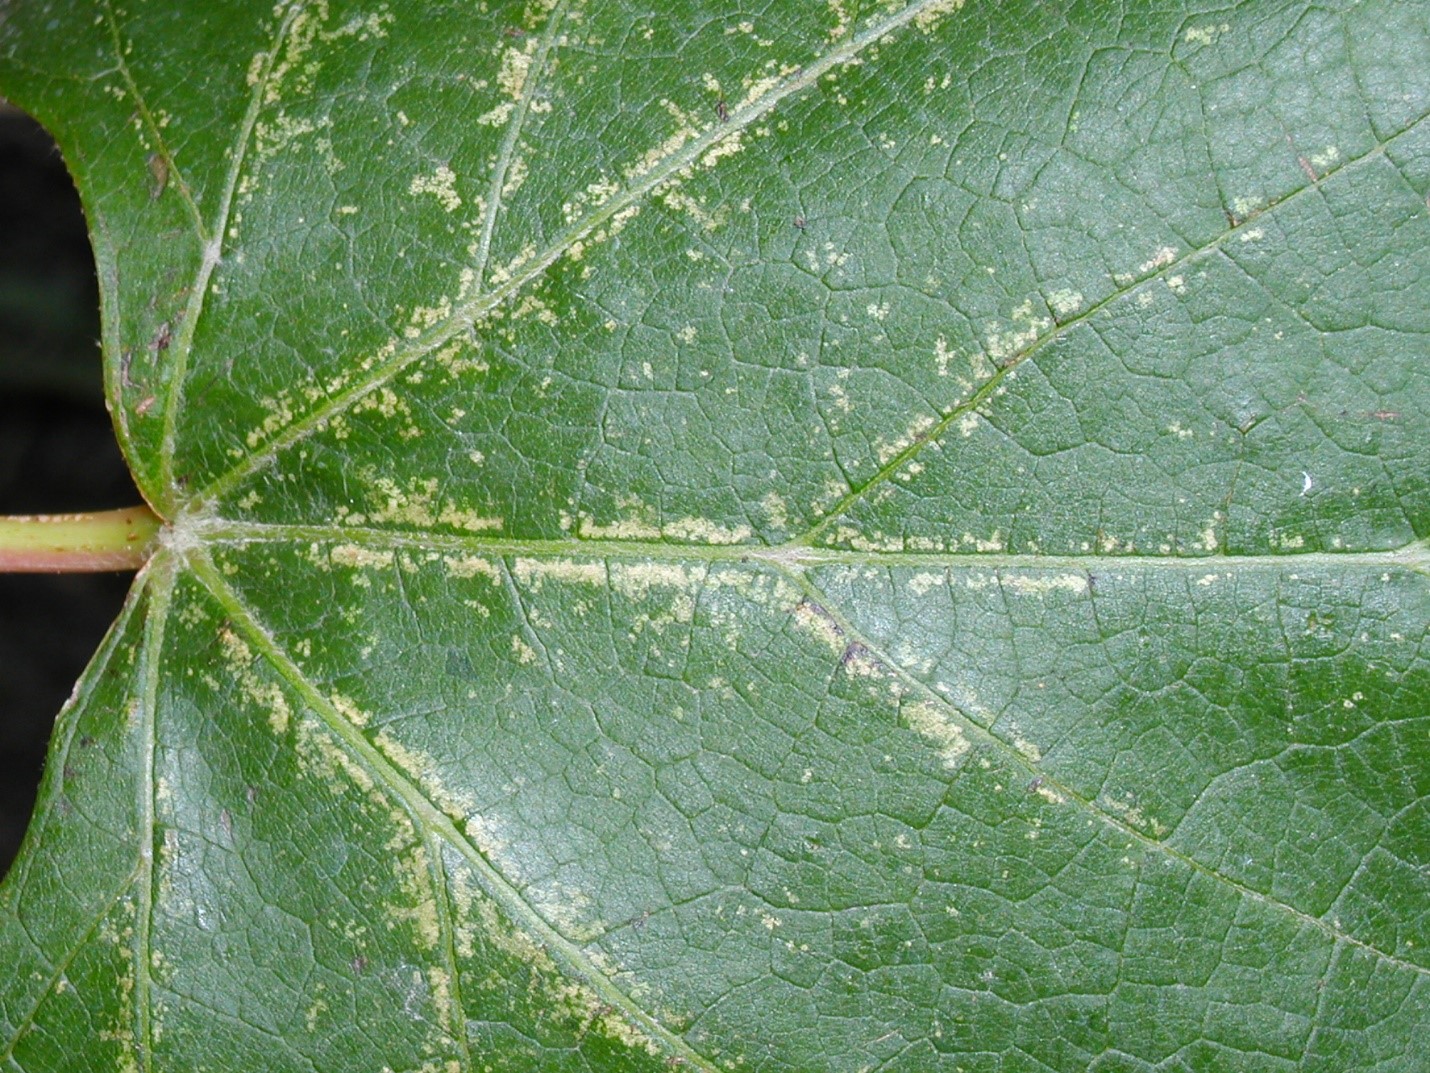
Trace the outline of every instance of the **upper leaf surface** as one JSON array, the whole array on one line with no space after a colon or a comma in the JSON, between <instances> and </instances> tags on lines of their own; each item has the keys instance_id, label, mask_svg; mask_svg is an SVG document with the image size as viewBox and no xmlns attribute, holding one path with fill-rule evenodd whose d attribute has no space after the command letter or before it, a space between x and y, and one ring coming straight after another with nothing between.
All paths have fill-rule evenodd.
<instances>
[{"instance_id":1,"label":"upper leaf surface","mask_svg":"<svg viewBox=\"0 0 1430 1073\"><path fill-rule=\"evenodd\" d=\"M17 10L0 28L2 86L58 133L88 204L105 297L105 357L120 436L145 492L176 525L60 729L56 758L91 740L114 773L53 763L41 822L3 895L0 941L22 970L0 994L6 1068L45 1069L112 1051L151 1068L710 1068L1339 1068L1409 1068L1430 997L1425 625L1430 122L1427 28L1413 6L878 3L631 6L561 0L533 5L157 4Z\"/></svg>"}]
</instances>

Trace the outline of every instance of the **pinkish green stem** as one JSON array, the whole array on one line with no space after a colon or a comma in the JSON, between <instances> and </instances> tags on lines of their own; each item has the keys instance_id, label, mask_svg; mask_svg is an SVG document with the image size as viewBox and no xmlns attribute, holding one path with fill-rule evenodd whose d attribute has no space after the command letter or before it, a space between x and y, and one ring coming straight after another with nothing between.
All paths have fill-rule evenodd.
<instances>
[{"instance_id":1,"label":"pinkish green stem","mask_svg":"<svg viewBox=\"0 0 1430 1073\"><path fill-rule=\"evenodd\" d=\"M162 522L146 505L117 510L74 514L0 517L0 573L129 571L142 567L153 549Z\"/></svg>"}]
</instances>

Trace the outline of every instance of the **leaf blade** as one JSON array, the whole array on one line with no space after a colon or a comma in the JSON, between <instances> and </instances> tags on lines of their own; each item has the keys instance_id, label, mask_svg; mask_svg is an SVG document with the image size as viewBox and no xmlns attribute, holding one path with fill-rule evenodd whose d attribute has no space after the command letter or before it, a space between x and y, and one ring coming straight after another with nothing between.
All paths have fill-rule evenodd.
<instances>
[{"instance_id":1,"label":"leaf blade","mask_svg":"<svg viewBox=\"0 0 1430 1073\"><path fill-rule=\"evenodd\" d=\"M147 617L145 746L111 725L104 738L141 784L135 820L115 803L91 896L41 948L130 983L130 998L69 1000L54 970L0 991L7 1008L36 987L62 1041L87 1008L129 1026L98 1042L155 1069L226 1063L286 1067L728 1068L1261 1068L1410 1067L1427 1016L1425 679L1427 451L1424 333L1430 86L1414 51L1425 32L1404 7L1061 5L795 5L758 14L695 3L657 23L622 5L574 3L480 12L434 3L421 18L357 5L222 6L185 25L114 11L63 57L22 17L0 27L4 78L50 111L96 105L64 130L99 238L112 392L134 466L174 523L149 575L172 611ZM36 896L14 879L0 941L20 945ZM32 1032L6 1056L19 1069L59 1064L62 1053ZM51 867L37 835L21 876ZM172 188L151 192L156 151Z\"/></svg>"}]
</instances>

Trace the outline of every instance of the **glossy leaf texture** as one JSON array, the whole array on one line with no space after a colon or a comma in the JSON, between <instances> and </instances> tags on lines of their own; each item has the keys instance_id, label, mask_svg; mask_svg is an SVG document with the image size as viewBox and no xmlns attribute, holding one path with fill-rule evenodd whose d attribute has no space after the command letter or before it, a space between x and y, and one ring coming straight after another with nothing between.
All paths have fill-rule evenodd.
<instances>
[{"instance_id":1,"label":"glossy leaf texture","mask_svg":"<svg viewBox=\"0 0 1430 1073\"><path fill-rule=\"evenodd\" d=\"M1430 518L1430 21L1418 3L676 2L34 2L0 14L0 88L56 132L86 202L103 286L106 377L122 444L168 535L57 728L40 813L0 901L0 1066L7 1070L1257 1070L1423 1069L1430 1015L1430 667L1426 651Z\"/></svg>"}]
</instances>

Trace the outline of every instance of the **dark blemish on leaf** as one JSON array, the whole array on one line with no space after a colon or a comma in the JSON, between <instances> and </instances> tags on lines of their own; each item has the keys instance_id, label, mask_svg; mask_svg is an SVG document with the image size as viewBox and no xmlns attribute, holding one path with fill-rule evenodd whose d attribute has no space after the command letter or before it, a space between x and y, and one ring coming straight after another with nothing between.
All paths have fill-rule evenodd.
<instances>
[{"instance_id":1,"label":"dark blemish on leaf","mask_svg":"<svg viewBox=\"0 0 1430 1073\"><path fill-rule=\"evenodd\" d=\"M445 670L447 676L464 680L475 680L477 676L470 659L466 652L456 648L448 649Z\"/></svg>"},{"instance_id":2,"label":"dark blemish on leaf","mask_svg":"<svg viewBox=\"0 0 1430 1073\"><path fill-rule=\"evenodd\" d=\"M862 642L853 641L846 646L840 658L840 667L847 668L853 663L871 660L877 664L878 660L873 660L868 648Z\"/></svg>"},{"instance_id":3,"label":"dark blemish on leaf","mask_svg":"<svg viewBox=\"0 0 1430 1073\"><path fill-rule=\"evenodd\" d=\"M1033 794L1037 793L1042 786L1044 781L1044 777L1040 775L1033 778L1027 785L1026 789L1028 793Z\"/></svg>"},{"instance_id":4,"label":"dark blemish on leaf","mask_svg":"<svg viewBox=\"0 0 1430 1073\"><path fill-rule=\"evenodd\" d=\"M149 345L149 349L157 353L167 350L172 343L172 330L169 322L165 321L159 325L154 337Z\"/></svg>"},{"instance_id":5,"label":"dark blemish on leaf","mask_svg":"<svg viewBox=\"0 0 1430 1073\"><path fill-rule=\"evenodd\" d=\"M1288 133L1285 137L1286 144L1290 150L1296 157L1297 163L1313 184L1319 183L1320 179L1314 168L1304 155L1297 153L1292 136Z\"/></svg>"},{"instance_id":6,"label":"dark blemish on leaf","mask_svg":"<svg viewBox=\"0 0 1430 1073\"><path fill-rule=\"evenodd\" d=\"M1087 575L1087 586L1090 593L1096 591L1098 580L1098 576L1089 572Z\"/></svg>"},{"instance_id":7,"label":"dark blemish on leaf","mask_svg":"<svg viewBox=\"0 0 1430 1073\"><path fill-rule=\"evenodd\" d=\"M91 736L85 735L80 737L79 744L82 748L87 748L92 747L95 743L95 739Z\"/></svg>"},{"instance_id":8,"label":"dark blemish on leaf","mask_svg":"<svg viewBox=\"0 0 1430 1073\"><path fill-rule=\"evenodd\" d=\"M150 199L155 200L162 194L167 186L169 175L169 163L160 153L150 153L146 161L150 175Z\"/></svg>"},{"instance_id":9,"label":"dark blemish on leaf","mask_svg":"<svg viewBox=\"0 0 1430 1073\"><path fill-rule=\"evenodd\" d=\"M834 618L822 605L808 597L803 597L795 610L796 617L812 617L818 620L822 628L828 630L829 634L835 638L843 638L844 630Z\"/></svg>"},{"instance_id":10,"label":"dark blemish on leaf","mask_svg":"<svg viewBox=\"0 0 1430 1073\"><path fill-rule=\"evenodd\" d=\"M723 123L728 122L729 118L728 104L723 96L716 101L716 114L719 121Z\"/></svg>"}]
</instances>

